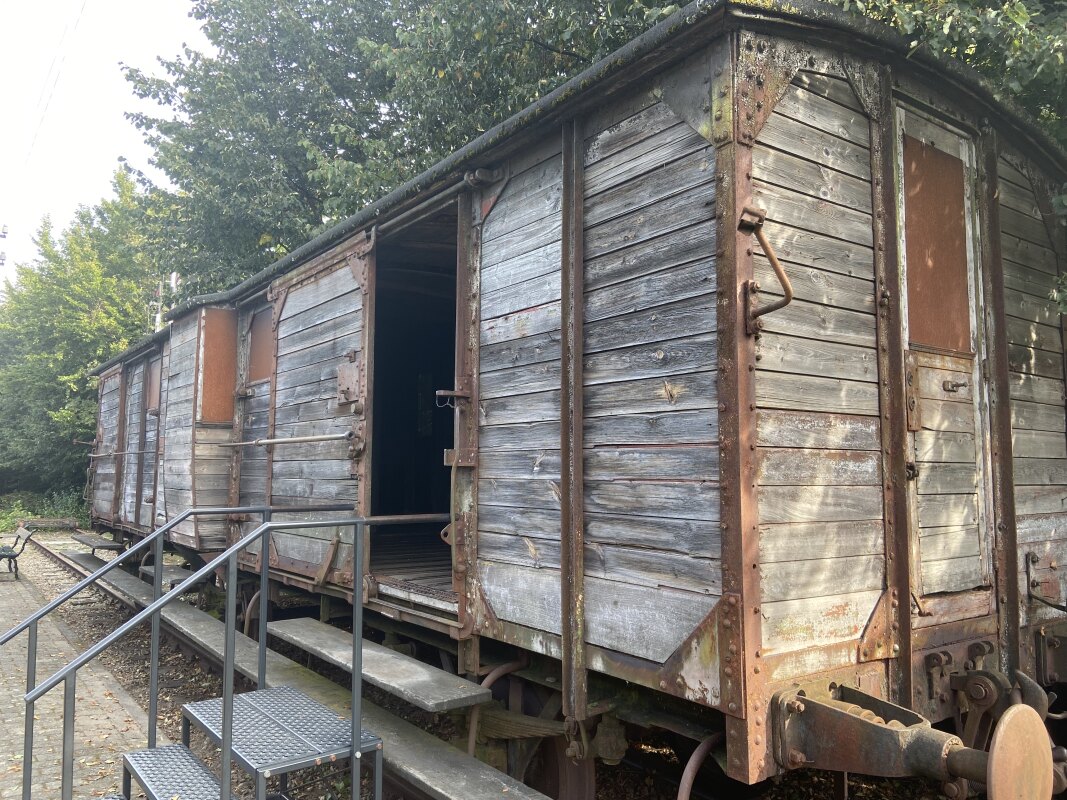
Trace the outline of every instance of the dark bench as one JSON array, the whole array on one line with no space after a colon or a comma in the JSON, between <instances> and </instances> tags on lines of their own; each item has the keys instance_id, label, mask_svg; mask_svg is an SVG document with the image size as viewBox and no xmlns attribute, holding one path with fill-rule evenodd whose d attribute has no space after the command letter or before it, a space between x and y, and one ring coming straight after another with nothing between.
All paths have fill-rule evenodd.
<instances>
[{"instance_id":1,"label":"dark bench","mask_svg":"<svg viewBox=\"0 0 1067 800\"><path fill-rule=\"evenodd\" d=\"M19 578L18 557L22 554L35 531L29 530L21 526L15 531L16 535L13 545L0 545L0 560L7 562L8 572L13 572L16 580Z\"/></svg>"}]
</instances>

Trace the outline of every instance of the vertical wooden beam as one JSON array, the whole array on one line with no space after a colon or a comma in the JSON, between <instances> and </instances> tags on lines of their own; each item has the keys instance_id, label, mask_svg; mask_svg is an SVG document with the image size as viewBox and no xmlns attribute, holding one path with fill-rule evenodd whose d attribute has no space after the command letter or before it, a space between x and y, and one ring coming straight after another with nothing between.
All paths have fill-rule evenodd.
<instances>
[{"instance_id":1,"label":"vertical wooden beam","mask_svg":"<svg viewBox=\"0 0 1067 800\"><path fill-rule=\"evenodd\" d=\"M563 124L563 142L561 319L562 325L561 404L561 622L563 656L563 712L566 718L584 720L587 716L587 679L585 639L584 568L583 376L584 257L583 244L584 160L583 127L580 121L571 119Z\"/></svg>"},{"instance_id":2,"label":"vertical wooden beam","mask_svg":"<svg viewBox=\"0 0 1067 800\"><path fill-rule=\"evenodd\" d=\"M903 346L897 228L896 128L891 76L887 68L878 68L878 75L871 81L877 85L870 121L872 195L875 249L874 256L877 299L877 332L883 504L887 588L890 595L890 632L891 654L897 657L888 665L890 700L911 708L913 687L911 617L912 567L908 496L905 471L907 431L904 389L906 384Z\"/></svg>"},{"instance_id":3,"label":"vertical wooden beam","mask_svg":"<svg viewBox=\"0 0 1067 800\"><path fill-rule=\"evenodd\" d=\"M363 367L361 371L363 409L361 422L357 423L357 428L361 426L364 444L359 460L357 471L359 484L357 513L366 516L373 513L373 415L375 406L374 387L374 353L376 329L375 315L376 307L376 281L377 227L365 234L365 240L360 246L356 257L363 259L363 271L364 279L361 286L363 319L362 339ZM363 572L368 572L371 561L371 529L364 530L363 543L363 563L368 568ZM361 602L364 587L353 585L352 603ZM353 567L355 563L355 553L353 553Z\"/></svg>"},{"instance_id":4,"label":"vertical wooden beam","mask_svg":"<svg viewBox=\"0 0 1067 800\"><path fill-rule=\"evenodd\" d=\"M137 473L135 487L135 497L132 524L140 529L141 510L144 488L144 462L147 454L145 450L147 439L148 386L150 375L150 365L153 355L149 354L143 360L141 384L141 402L139 410L140 426L137 446Z\"/></svg>"},{"instance_id":5,"label":"vertical wooden beam","mask_svg":"<svg viewBox=\"0 0 1067 800\"><path fill-rule=\"evenodd\" d=\"M998 146L995 132L991 126L984 126L976 143L978 166L977 207L981 234L980 257L983 286L986 301L984 305L990 410L990 430L995 534L994 561L998 622L1000 634L1000 669L1008 675L1021 666L1019 571L1015 511L1010 390L1003 265L1001 250L999 205Z\"/></svg>"},{"instance_id":6,"label":"vertical wooden beam","mask_svg":"<svg viewBox=\"0 0 1067 800\"><path fill-rule=\"evenodd\" d=\"M126 417L127 365L123 364L119 371L119 382L118 413L116 421L116 431L115 452L120 454L114 457L114 486L110 519L112 523L118 521L121 509L122 496L124 481L125 456L121 455L126 449Z\"/></svg>"}]
</instances>

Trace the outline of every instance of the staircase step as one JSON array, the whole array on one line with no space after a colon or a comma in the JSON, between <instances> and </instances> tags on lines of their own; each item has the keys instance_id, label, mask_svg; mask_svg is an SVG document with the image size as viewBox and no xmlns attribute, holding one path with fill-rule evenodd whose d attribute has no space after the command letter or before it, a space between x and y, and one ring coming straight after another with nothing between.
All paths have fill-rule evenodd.
<instances>
[{"instance_id":1,"label":"staircase step","mask_svg":"<svg viewBox=\"0 0 1067 800\"><path fill-rule=\"evenodd\" d=\"M362 643L363 653L362 676L365 681L424 710L438 712L461 708L488 702L491 698L490 690L458 676L364 639ZM301 618L268 622L268 633L348 672L352 671L352 638L349 633L311 618Z\"/></svg>"},{"instance_id":2,"label":"staircase step","mask_svg":"<svg viewBox=\"0 0 1067 800\"><path fill-rule=\"evenodd\" d=\"M164 565L163 570L163 585L172 589L192 576L194 572L184 568L172 565ZM143 580L149 583L154 582L155 572L155 567L151 565L139 567L139 573ZM198 587L193 587L188 591L196 591Z\"/></svg>"},{"instance_id":3,"label":"staircase step","mask_svg":"<svg viewBox=\"0 0 1067 800\"><path fill-rule=\"evenodd\" d=\"M213 773L184 745L178 744L131 752L123 756L124 766L142 788L149 800L172 800L176 797L186 800L218 800L220 792L220 783Z\"/></svg>"},{"instance_id":4,"label":"staircase step","mask_svg":"<svg viewBox=\"0 0 1067 800\"><path fill-rule=\"evenodd\" d=\"M272 774L341 758L348 758L351 754L351 721L287 685L268 689L247 692L234 696L233 716L232 752L236 761L249 773L264 771ZM209 736L215 744L221 743L223 699L215 698L184 705L182 711L183 717ZM370 753L380 747L381 739L364 729L361 733L360 753Z\"/></svg>"}]
</instances>

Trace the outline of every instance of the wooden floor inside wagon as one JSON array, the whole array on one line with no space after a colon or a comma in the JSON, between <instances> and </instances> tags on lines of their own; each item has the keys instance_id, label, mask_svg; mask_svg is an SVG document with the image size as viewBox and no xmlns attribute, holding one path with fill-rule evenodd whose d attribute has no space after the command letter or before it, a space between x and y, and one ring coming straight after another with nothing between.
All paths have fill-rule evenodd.
<instances>
[{"instance_id":1,"label":"wooden floor inside wagon","mask_svg":"<svg viewBox=\"0 0 1067 800\"><path fill-rule=\"evenodd\" d=\"M410 539L399 538L373 544L370 571L374 577L380 595L427 606L444 612L457 613L457 598L453 589L451 552L443 542L414 546Z\"/></svg>"}]
</instances>

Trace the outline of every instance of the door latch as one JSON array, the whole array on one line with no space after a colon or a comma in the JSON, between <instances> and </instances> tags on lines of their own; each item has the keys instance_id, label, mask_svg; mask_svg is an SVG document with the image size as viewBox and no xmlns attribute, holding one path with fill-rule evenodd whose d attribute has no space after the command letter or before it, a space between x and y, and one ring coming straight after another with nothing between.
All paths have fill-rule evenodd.
<instances>
[{"instance_id":1,"label":"door latch","mask_svg":"<svg viewBox=\"0 0 1067 800\"><path fill-rule=\"evenodd\" d=\"M918 465L912 461L905 462L905 476L907 481L913 481L917 479L920 471Z\"/></svg>"}]
</instances>

